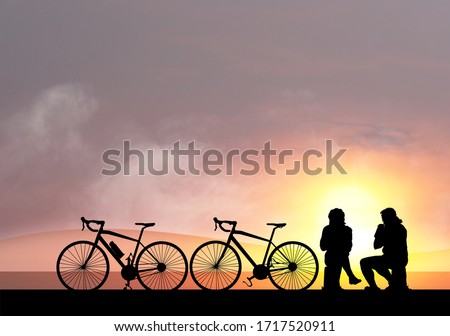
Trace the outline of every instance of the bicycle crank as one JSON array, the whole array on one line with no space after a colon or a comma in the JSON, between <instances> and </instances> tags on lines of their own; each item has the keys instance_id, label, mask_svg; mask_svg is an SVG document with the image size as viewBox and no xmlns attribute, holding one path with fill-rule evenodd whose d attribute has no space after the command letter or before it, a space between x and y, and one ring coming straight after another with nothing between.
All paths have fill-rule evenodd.
<instances>
[{"instance_id":1,"label":"bicycle crank","mask_svg":"<svg viewBox=\"0 0 450 336\"><path fill-rule=\"evenodd\" d=\"M261 264L256 266L255 266L253 270L253 274L254 278L259 279L257 280L262 280L267 278L269 274L269 270L267 266Z\"/></svg>"},{"instance_id":2,"label":"bicycle crank","mask_svg":"<svg viewBox=\"0 0 450 336\"><path fill-rule=\"evenodd\" d=\"M122 268L121 273L122 278L128 281L133 280L136 278L138 273L137 268L132 265L127 265Z\"/></svg>"}]
</instances>

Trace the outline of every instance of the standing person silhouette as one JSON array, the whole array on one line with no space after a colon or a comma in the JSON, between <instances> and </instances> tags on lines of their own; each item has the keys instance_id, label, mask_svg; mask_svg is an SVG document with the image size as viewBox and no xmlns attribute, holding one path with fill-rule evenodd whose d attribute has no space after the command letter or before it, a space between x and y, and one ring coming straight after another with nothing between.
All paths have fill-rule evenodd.
<instances>
[{"instance_id":1,"label":"standing person silhouette","mask_svg":"<svg viewBox=\"0 0 450 336\"><path fill-rule=\"evenodd\" d=\"M349 260L349 254L352 248L352 230L345 222L345 214L343 210L338 208L334 208L328 213L329 224L323 228L322 234L320 242L320 247L322 251L326 251L325 256L325 262L324 289L331 290L341 289L340 284L340 277L342 268L346 272L349 278L349 283L353 285L357 284L362 281L354 275L351 268Z\"/></svg>"},{"instance_id":2,"label":"standing person silhouette","mask_svg":"<svg viewBox=\"0 0 450 336\"><path fill-rule=\"evenodd\" d=\"M374 270L382 276L388 281L389 285L386 289L391 290L401 290L408 289L406 279L406 266L408 262L407 231L403 224L401 219L397 217L396 211L392 208L385 208L381 213L383 224L379 224L375 233L374 248L377 249L383 247L381 256L374 256L363 258L360 262L362 272L369 286L364 289L370 290L379 290L374 278Z\"/></svg>"}]
</instances>

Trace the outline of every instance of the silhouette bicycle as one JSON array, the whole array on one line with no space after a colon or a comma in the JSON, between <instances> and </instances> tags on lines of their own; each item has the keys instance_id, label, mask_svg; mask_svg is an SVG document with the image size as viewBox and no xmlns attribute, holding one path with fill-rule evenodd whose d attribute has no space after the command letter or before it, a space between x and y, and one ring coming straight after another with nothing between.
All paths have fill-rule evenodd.
<instances>
[{"instance_id":1,"label":"silhouette bicycle","mask_svg":"<svg viewBox=\"0 0 450 336\"><path fill-rule=\"evenodd\" d=\"M104 230L105 220L87 220L81 217L83 231L86 227L91 231L97 233L94 241L75 241L64 248L58 257L56 266L58 278L67 289L98 290L106 281L110 272L110 264L104 248L121 267L121 276L126 282L124 289L132 289L129 281L137 279L145 289L166 290L174 290L179 288L184 282L187 276L188 267L186 256L180 248L172 243L164 241L157 241L145 246L141 241L145 229L154 226L156 223L134 223L138 226L142 226L138 239L108 230ZM125 255L112 240L109 245L103 236L113 236L135 242L134 252L129 254L125 263L121 258ZM93 228L92 224L99 225L98 229ZM103 245L104 250L99 244Z\"/></svg>"},{"instance_id":2,"label":"silhouette bicycle","mask_svg":"<svg viewBox=\"0 0 450 336\"><path fill-rule=\"evenodd\" d=\"M229 289L235 285L242 271L241 259L235 248L230 244L233 243L253 267L253 276L247 278L247 286L251 288L253 279L262 280L268 277L274 286L281 290L287 289L292 290L305 290L313 284L318 274L318 260L312 249L302 242L290 241L277 245L272 242L276 230L285 227L287 223L266 223L273 228L269 239L258 236L244 231L236 230L237 221L221 220L214 218L216 232L218 226L223 232L229 232L227 241L208 241L199 246L194 252L190 261L190 273L195 283L202 289L221 290ZM258 265L237 239L236 235L241 235L267 242L265 253L261 263ZM230 225L230 229L223 228L224 223Z\"/></svg>"}]
</instances>

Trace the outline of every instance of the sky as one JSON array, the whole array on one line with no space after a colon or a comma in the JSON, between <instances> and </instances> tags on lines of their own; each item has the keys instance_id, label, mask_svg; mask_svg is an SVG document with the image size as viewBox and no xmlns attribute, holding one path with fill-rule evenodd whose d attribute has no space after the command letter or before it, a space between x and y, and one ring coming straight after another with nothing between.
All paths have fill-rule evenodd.
<instances>
[{"instance_id":1,"label":"sky","mask_svg":"<svg viewBox=\"0 0 450 336\"><path fill-rule=\"evenodd\" d=\"M408 243L411 251L430 251L450 249L450 192L449 128L450 86L449 2L442 1L241 1L62 1L58 0L20 1L5 0L0 3L0 188L0 240L35 233L81 228L79 217L105 219L109 228L131 228L134 222L156 222L155 231L221 237L214 229L212 217L237 220L241 229L265 236L270 234L265 222L285 222L289 224L277 233L278 240L300 240L317 250L322 228L328 223L328 211L336 207L344 209L348 225L354 230L354 258L374 253L371 242L383 208L394 207L408 230ZM190 142L200 154L193 163L200 174L191 174L186 156L179 163L186 175L178 174L171 156L168 173L160 177L145 170L140 176L138 155L131 156L129 174L102 175L113 167L105 162L105 153L122 153L108 158L124 166L125 142L135 151L141 151L146 163L151 151L156 167L161 167L162 153L178 148L186 151ZM238 155L231 158L231 166L213 166L222 170L216 176L204 172L204 153L247 152L254 166ZM262 152L268 142L276 154L268 162ZM285 174L299 159L302 167L295 175ZM257 163L258 173L244 176L241 171L250 171ZM281 152L290 153L283 162L277 155Z\"/></svg>"}]
</instances>

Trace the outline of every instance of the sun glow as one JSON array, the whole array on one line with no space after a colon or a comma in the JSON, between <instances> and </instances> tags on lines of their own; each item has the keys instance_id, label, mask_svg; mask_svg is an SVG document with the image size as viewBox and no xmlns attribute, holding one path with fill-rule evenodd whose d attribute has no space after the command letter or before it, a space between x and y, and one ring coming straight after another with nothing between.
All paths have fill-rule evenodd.
<instances>
[{"instance_id":1,"label":"sun glow","mask_svg":"<svg viewBox=\"0 0 450 336\"><path fill-rule=\"evenodd\" d=\"M358 169L356 173L345 175L324 176L314 181L310 180L306 188L311 191L308 195L308 206L304 206L304 213L308 213L308 217L315 226L310 228L316 231L319 237L315 240L320 239L320 234L324 226L328 224L328 212L334 208L340 208L345 212L347 225L353 229L353 248L350 257L355 260L370 255L381 253L373 248L373 240L376 227L381 221L380 211L388 207L395 208L400 217L409 223L409 217L415 203L413 186L398 177L396 172L384 170L383 173L375 171L366 166L366 169Z\"/></svg>"},{"instance_id":2,"label":"sun glow","mask_svg":"<svg viewBox=\"0 0 450 336\"><path fill-rule=\"evenodd\" d=\"M327 225L326 221L329 210L336 208L341 208L346 214L346 224L353 229L353 242L352 257L359 259L364 256L369 252L373 251L373 237L376 226L382 220L377 216L384 205L380 198L376 195L372 188L368 188L358 184L353 184L349 185L336 185L323 195L322 199L318 208L322 209L320 221Z\"/></svg>"}]
</instances>

